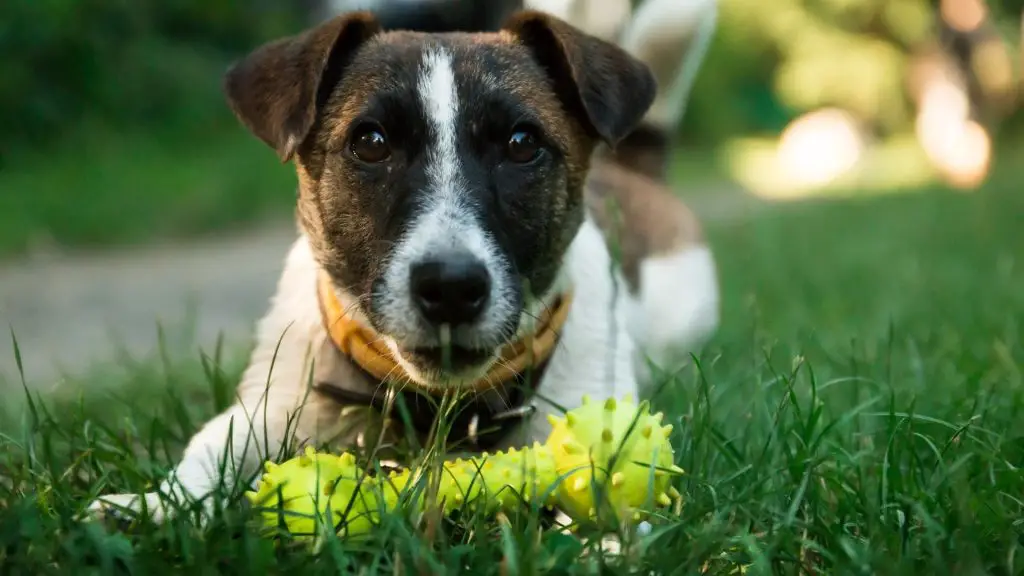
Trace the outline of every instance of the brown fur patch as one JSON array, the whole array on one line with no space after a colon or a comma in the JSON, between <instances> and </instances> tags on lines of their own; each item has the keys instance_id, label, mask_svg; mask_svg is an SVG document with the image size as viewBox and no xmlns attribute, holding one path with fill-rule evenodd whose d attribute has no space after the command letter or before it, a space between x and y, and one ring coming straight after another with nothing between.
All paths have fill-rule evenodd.
<instances>
[{"instance_id":1,"label":"brown fur patch","mask_svg":"<svg viewBox=\"0 0 1024 576\"><path fill-rule=\"evenodd\" d=\"M259 138L276 150L282 160L289 161L305 139L317 116L317 105L323 84L332 82L327 76L330 66L340 67L335 60L347 58L362 43L379 32L379 25L369 12L356 12L334 18L319 26L263 45L232 66L225 75L223 86L231 109L243 124Z\"/></svg>"},{"instance_id":2,"label":"brown fur patch","mask_svg":"<svg viewBox=\"0 0 1024 576\"><path fill-rule=\"evenodd\" d=\"M569 112L587 120L595 138L613 146L619 142L639 124L655 98L657 86L649 67L614 44L583 33L565 22L542 12L526 10L518 13L510 18L505 28L532 50L534 57L544 66L555 81L555 90L561 97Z\"/></svg>"},{"instance_id":3,"label":"brown fur patch","mask_svg":"<svg viewBox=\"0 0 1024 576\"><path fill-rule=\"evenodd\" d=\"M639 289L639 266L645 258L676 252L686 247L703 243L703 234L698 219L690 209L664 185L641 174L606 159L594 161L585 192L587 205L595 222L602 231L613 253L618 255L629 289L634 292Z\"/></svg>"}]
</instances>

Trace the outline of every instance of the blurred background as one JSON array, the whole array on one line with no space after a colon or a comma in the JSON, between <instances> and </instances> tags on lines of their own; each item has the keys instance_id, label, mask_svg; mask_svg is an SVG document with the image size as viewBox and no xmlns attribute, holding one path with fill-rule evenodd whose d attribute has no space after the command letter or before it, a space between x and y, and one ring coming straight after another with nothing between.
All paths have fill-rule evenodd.
<instances>
[{"instance_id":1,"label":"blurred background","mask_svg":"<svg viewBox=\"0 0 1024 576\"><path fill-rule=\"evenodd\" d=\"M17 336L26 377L48 386L62 369L79 369L105 355L142 353L153 348L156 322L177 326L159 337L207 344L220 333L243 339L265 307L291 237L294 173L233 120L220 93L221 74L229 62L260 43L314 24L339 8L325 0L3 0L0 13L0 321L10 324ZM720 0L717 31L694 87L680 129L672 176L683 196L705 220L729 219L765 204L810 197L891 193L935 185L970 193L983 187L997 165L1020 155L1024 124L1020 110L1023 0ZM15 379L17 370L6 354L0 357L0 378Z\"/></svg>"}]
</instances>

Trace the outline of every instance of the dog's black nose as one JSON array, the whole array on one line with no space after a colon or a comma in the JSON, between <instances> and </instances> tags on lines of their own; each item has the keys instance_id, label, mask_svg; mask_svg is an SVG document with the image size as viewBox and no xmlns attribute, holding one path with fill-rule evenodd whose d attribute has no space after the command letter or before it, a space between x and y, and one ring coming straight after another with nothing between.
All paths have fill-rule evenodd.
<instances>
[{"instance_id":1,"label":"dog's black nose","mask_svg":"<svg viewBox=\"0 0 1024 576\"><path fill-rule=\"evenodd\" d=\"M412 266L410 280L411 294L415 304L423 315L425 319L435 325L446 324L456 325L470 323L476 320L484 310L490 295L491 279L488 271L484 264L472 256L460 254L422 261Z\"/></svg>"}]
</instances>

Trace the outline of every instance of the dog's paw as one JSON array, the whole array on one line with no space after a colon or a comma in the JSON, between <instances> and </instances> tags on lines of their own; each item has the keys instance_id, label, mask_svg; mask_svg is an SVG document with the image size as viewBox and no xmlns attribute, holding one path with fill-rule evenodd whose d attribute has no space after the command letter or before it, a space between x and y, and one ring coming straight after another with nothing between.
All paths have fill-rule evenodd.
<instances>
[{"instance_id":1,"label":"dog's paw","mask_svg":"<svg viewBox=\"0 0 1024 576\"><path fill-rule=\"evenodd\" d=\"M102 496L91 503L87 508L84 514L84 519L91 520L111 521L121 524L125 524L142 519L157 523L163 523L168 517L168 507L158 493L152 492L141 495L135 494L114 494Z\"/></svg>"}]
</instances>

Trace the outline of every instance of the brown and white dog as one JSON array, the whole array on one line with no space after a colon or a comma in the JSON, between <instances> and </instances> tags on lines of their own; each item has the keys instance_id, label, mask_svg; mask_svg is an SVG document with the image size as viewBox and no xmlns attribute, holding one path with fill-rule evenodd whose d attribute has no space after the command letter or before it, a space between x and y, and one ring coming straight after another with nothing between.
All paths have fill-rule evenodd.
<instances>
[{"instance_id":1,"label":"brown and white dog","mask_svg":"<svg viewBox=\"0 0 1024 576\"><path fill-rule=\"evenodd\" d=\"M90 506L90 512L144 509L157 521L171 511L165 499L201 499L233 482L250 478L265 458L277 457L285 444L379 447L410 438L425 440L435 432L437 407L461 392L448 443L463 451L497 448L543 439L549 432L546 415L579 404L583 396L637 396L648 373L644 359L667 360L699 345L717 326L718 295L713 260L690 214L662 187L663 171L644 176L610 154L640 125L659 92L650 68L625 50L540 11L517 12L497 33L431 33L384 30L369 12L344 14L302 33L261 46L227 71L225 85L228 101L243 124L298 170L298 238L289 252L269 311L259 323L256 346L237 390L237 403L207 423L195 436L158 493L107 495ZM407 418L389 417L396 402L405 406ZM622 262L613 257L613 247L622 245Z\"/></svg>"}]
</instances>

